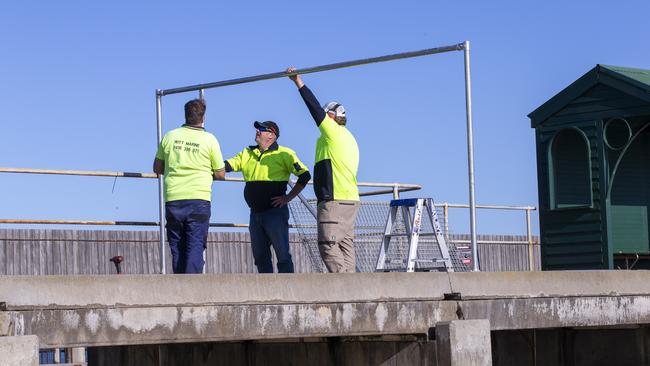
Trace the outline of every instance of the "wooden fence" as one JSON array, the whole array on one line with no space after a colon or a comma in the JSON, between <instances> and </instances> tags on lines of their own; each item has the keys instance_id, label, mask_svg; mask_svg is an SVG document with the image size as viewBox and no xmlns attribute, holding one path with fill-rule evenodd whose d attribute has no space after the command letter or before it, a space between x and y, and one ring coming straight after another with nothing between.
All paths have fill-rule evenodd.
<instances>
[{"instance_id":1,"label":"wooden fence","mask_svg":"<svg viewBox=\"0 0 650 366\"><path fill-rule=\"evenodd\" d=\"M65 275L88 274L116 274L114 266L109 260L113 256L122 255L125 259L121 267L126 274L154 274L159 272L160 251L157 231L66 230L12 229L0 229L0 275ZM249 235L245 232L209 232L206 256L206 273L255 273L255 268L251 252ZM479 256L482 271L529 271L529 247L524 236L511 236L479 235ZM299 235L292 233L289 238L296 272L313 272L312 266L308 250L303 244ZM539 247L537 238L534 238L534 254L535 270L539 270ZM468 235L451 235L451 242L468 240ZM170 255L167 247L167 268L171 271Z\"/></svg>"}]
</instances>

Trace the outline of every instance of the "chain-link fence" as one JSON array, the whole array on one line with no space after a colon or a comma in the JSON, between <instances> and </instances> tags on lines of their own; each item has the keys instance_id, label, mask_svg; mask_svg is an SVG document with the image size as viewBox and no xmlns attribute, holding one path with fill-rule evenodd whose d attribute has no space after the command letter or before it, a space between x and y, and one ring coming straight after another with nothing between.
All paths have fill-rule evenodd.
<instances>
[{"instance_id":1,"label":"chain-link fence","mask_svg":"<svg viewBox=\"0 0 650 366\"><path fill-rule=\"evenodd\" d=\"M386 224L390 208L390 201L362 201L356 218L354 243L356 256L357 272L375 272L379 251L382 244ZM308 208L300 200L295 200L289 205L294 226L297 230L308 254L315 272L327 272L319 253L317 239L317 227L316 220ZM428 235L422 236L423 233L434 233L433 225L429 219L423 219L420 230L421 235L418 246L416 271L435 271L444 269L444 265L436 260L443 258L435 235ZM409 248L408 236L392 236L386 255L387 260L384 269L390 271L406 271ZM455 245L447 240L447 244L450 254L454 271L469 271L467 254L457 249ZM410 223L414 208L397 209L397 216L392 232L396 234L406 234L405 220L402 218L407 209L409 216L406 221ZM441 225L443 237L448 238L450 234L445 226ZM436 208L439 221L444 222L443 211ZM307 200L315 211L316 207L316 200Z\"/></svg>"}]
</instances>

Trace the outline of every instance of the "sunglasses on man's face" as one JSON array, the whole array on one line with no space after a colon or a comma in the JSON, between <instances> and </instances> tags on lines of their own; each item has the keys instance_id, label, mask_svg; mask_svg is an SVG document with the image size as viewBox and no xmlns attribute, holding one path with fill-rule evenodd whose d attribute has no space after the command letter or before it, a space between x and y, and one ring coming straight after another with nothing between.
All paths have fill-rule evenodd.
<instances>
[{"instance_id":1,"label":"sunglasses on man's face","mask_svg":"<svg viewBox=\"0 0 650 366\"><path fill-rule=\"evenodd\" d=\"M274 131L272 129L264 127L260 127L256 129L261 132L269 132L274 133Z\"/></svg>"}]
</instances>

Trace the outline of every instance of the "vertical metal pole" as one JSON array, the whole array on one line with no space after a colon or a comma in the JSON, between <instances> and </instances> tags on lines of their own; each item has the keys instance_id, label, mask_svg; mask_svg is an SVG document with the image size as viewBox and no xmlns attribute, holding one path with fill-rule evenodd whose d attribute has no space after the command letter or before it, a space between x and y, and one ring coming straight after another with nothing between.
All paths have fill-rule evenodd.
<instances>
[{"instance_id":1,"label":"vertical metal pole","mask_svg":"<svg viewBox=\"0 0 650 366\"><path fill-rule=\"evenodd\" d=\"M535 266L533 246L532 236L531 221L531 212L530 208L526 208L526 215L527 235L528 247L529 267L529 271L533 271L535 270Z\"/></svg>"},{"instance_id":2,"label":"vertical metal pole","mask_svg":"<svg viewBox=\"0 0 650 366\"><path fill-rule=\"evenodd\" d=\"M445 238L448 244L450 242L449 235L449 222L448 218L449 210L449 206L447 202L446 201L443 205L444 222Z\"/></svg>"},{"instance_id":3,"label":"vertical metal pole","mask_svg":"<svg viewBox=\"0 0 650 366\"><path fill-rule=\"evenodd\" d=\"M160 254L160 274L166 274L165 245L165 216L164 197L163 176L158 176L159 206L159 232ZM160 89L156 89L156 107L157 129L157 139L159 145L162 140L162 122L161 99L162 97Z\"/></svg>"},{"instance_id":4,"label":"vertical metal pole","mask_svg":"<svg viewBox=\"0 0 650 366\"><path fill-rule=\"evenodd\" d=\"M465 82L466 108L467 133L468 166L469 188L470 220L470 227L473 263L473 271L479 271L479 264L476 228L476 215L475 192L474 167L473 140L472 113L471 87L470 68L470 41L465 41L463 45L464 50Z\"/></svg>"},{"instance_id":5,"label":"vertical metal pole","mask_svg":"<svg viewBox=\"0 0 650 366\"><path fill-rule=\"evenodd\" d=\"M396 184L394 184L393 187L393 199L399 199L399 186Z\"/></svg>"},{"instance_id":6,"label":"vertical metal pole","mask_svg":"<svg viewBox=\"0 0 650 366\"><path fill-rule=\"evenodd\" d=\"M207 253L208 249L207 248L207 243L206 245L206 249L203 250L203 255L202 253L204 264L202 273L205 274L207 273ZM199 92L199 99L203 101L205 101L205 89L200 89Z\"/></svg>"}]
</instances>

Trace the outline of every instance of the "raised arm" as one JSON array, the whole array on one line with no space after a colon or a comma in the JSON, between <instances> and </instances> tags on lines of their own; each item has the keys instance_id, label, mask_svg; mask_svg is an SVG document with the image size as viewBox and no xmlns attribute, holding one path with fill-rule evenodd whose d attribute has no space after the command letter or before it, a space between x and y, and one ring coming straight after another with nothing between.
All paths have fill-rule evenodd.
<instances>
[{"instance_id":1,"label":"raised arm","mask_svg":"<svg viewBox=\"0 0 650 366\"><path fill-rule=\"evenodd\" d=\"M300 93L300 94L304 101L317 126L324 120L325 116L325 112L320 105L319 101L317 99L310 89L305 85L300 76L301 75L296 74L288 77L294 82ZM297 70L293 67L289 67L286 71L291 74Z\"/></svg>"}]
</instances>

